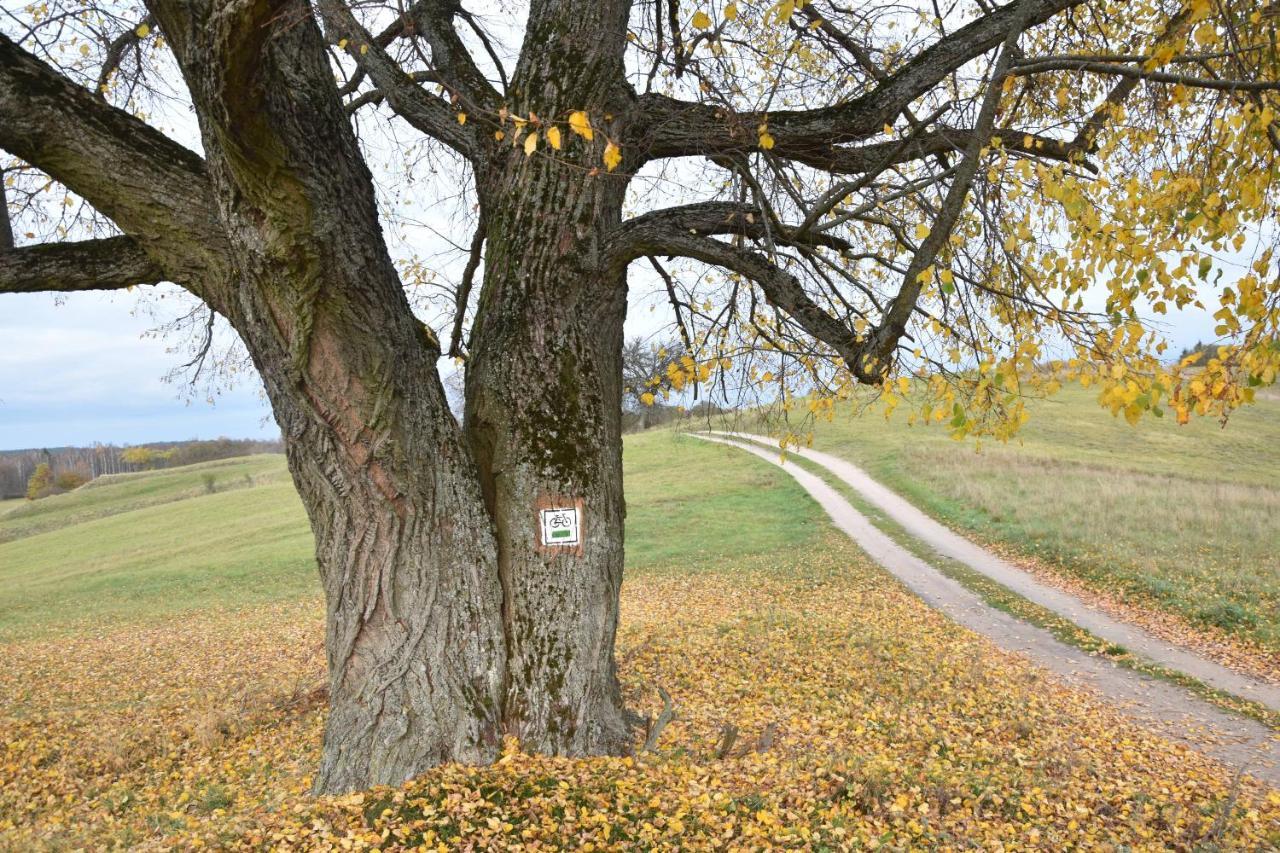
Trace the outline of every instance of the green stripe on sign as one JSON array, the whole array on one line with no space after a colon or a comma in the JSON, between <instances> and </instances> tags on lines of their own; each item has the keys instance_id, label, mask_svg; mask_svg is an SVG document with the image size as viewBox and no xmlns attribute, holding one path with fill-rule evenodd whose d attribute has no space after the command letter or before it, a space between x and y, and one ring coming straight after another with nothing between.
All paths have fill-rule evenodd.
<instances>
[{"instance_id":1,"label":"green stripe on sign","mask_svg":"<svg viewBox=\"0 0 1280 853\"><path fill-rule=\"evenodd\" d=\"M571 531L567 530L558 530L552 531L552 538L567 538L571 536Z\"/></svg>"}]
</instances>

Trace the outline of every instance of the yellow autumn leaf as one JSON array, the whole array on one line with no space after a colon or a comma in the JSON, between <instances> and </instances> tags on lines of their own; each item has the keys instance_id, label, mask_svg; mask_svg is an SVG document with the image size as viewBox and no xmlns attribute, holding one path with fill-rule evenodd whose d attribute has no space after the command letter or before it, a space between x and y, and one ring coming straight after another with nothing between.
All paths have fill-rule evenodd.
<instances>
[{"instance_id":1,"label":"yellow autumn leaf","mask_svg":"<svg viewBox=\"0 0 1280 853\"><path fill-rule=\"evenodd\" d=\"M608 171L614 171L621 162L622 156L619 147L611 141L607 144L603 154L603 159Z\"/></svg>"},{"instance_id":2,"label":"yellow autumn leaf","mask_svg":"<svg viewBox=\"0 0 1280 853\"><path fill-rule=\"evenodd\" d=\"M927 224L921 223L917 225L915 232L915 236L917 240L922 240L928 237L931 232L930 228Z\"/></svg>"},{"instance_id":3,"label":"yellow autumn leaf","mask_svg":"<svg viewBox=\"0 0 1280 853\"><path fill-rule=\"evenodd\" d=\"M769 132L767 123L761 123L758 127L758 139L759 147L765 150L773 149L775 141Z\"/></svg>"},{"instance_id":4,"label":"yellow autumn leaf","mask_svg":"<svg viewBox=\"0 0 1280 853\"><path fill-rule=\"evenodd\" d=\"M571 130L588 141L592 141L594 136L593 129L588 116L584 111L574 111L569 117L569 125Z\"/></svg>"},{"instance_id":5,"label":"yellow autumn leaf","mask_svg":"<svg viewBox=\"0 0 1280 853\"><path fill-rule=\"evenodd\" d=\"M562 146L561 132L557 126L550 126L545 132L546 140L551 147L556 150L560 150Z\"/></svg>"},{"instance_id":6,"label":"yellow autumn leaf","mask_svg":"<svg viewBox=\"0 0 1280 853\"><path fill-rule=\"evenodd\" d=\"M712 19L704 12L700 10L693 15L692 24L694 28L702 30L709 29L712 25Z\"/></svg>"},{"instance_id":7,"label":"yellow autumn leaf","mask_svg":"<svg viewBox=\"0 0 1280 853\"><path fill-rule=\"evenodd\" d=\"M360 46L360 55L366 55L369 49L369 45L367 43Z\"/></svg>"},{"instance_id":8,"label":"yellow autumn leaf","mask_svg":"<svg viewBox=\"0 0 1280 853\"><path fill-rule=\"evenodd\" d=\"M524 141L524 149L526 156L532 155L536 151L538 140L538 133L535 131L528 134Z\"/></svg>"},{"instance_id":9,"label":"yellow autumn leaf","mask_svg":"<svg viewBox=\"0 0 1280 853\"><path fill-rule=\"evenodd\" d=\"M647 392L642 394L640 398L641 402L646 406L652 406L655 402L655 396L651 393Z\"/></svg>"},{"instance_id":10,"label":"yellow autumn leaf","mask_svg":"<svg viewBox=\"0 0 1280 853\"><path fill-rule=\"evenodd\" d=\"M86 57L89 55L90 51L88 44L82 44L80 47L80 51L81 55Z\"/></svg>"},{"instance_id":11,"label":"yellow autumn leaf","mask_svg":"<svg viewBox=\"0 0 1280 853\"><path fill-rule=\"evenodd\" d=\"M150 32L150 26L144 22L136 28L135 32L138 38L146 38Z\"/></svg>"},{"instance_id":12,"label":"yellow autumn leaf","mask_svg":"<svg viewBox=\"0 0 1280 853\"><path fill-rule=\"evenodd\" d=\"M349 41L345 38L338 40L338 47L343 50L345 50Z\"/></svg>"},{"instance_id":13,"label":"yellow autumn leaf","mask_svg":"<svg viewBox=\"0 0 1280 853\"><path fill-rule=\"evenodd\" d=\"M467 120L467 116L464 112L457 113L457 120L459 124L465 125Z\"/></svg>"},{"instance_id":14,"label":"yellow autumn leaf","mask_svg":"<svg viewBox=\"0 0 1280 853\"><path fill-rule=\"evenodd\" d=\"M723 12L724 18L729 21L733 21L737 19L738 13L738 9L736 3L729 3L725 8Z\"/></svg>"}]
</instances>

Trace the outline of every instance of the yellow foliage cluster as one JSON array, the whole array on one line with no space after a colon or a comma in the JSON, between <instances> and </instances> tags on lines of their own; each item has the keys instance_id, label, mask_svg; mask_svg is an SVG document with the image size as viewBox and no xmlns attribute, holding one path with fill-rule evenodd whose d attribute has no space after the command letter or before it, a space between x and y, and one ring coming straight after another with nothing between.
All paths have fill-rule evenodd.
<instances>
[{"instance_id":1,"label":"yellow foliage cluster","mask_svg":"<svg viewBox=\"0 0 1280 853\"><path fill-rule=\"evenodd\" d=\"M879 391L889 413L902 404L909 422L941 422L955 437L1011 438L1026 421L1025 398L1052 395L1069 381L1093 388L1101 405L1132 423L1145 415L1225 418L1280 376L1280 269L1274 223L1280 200L1277 178L1280 102L1273 91L1231 95L1178 81L1192 57L1221 58L1240 46L1219 16L1232 5L1193 1L1176 17L1167 3L1140 0L1090 6L1106 23L1093 28L1043 26L1026 33L1019 47L1028 55L1114 55L1118 44L1132 46L1146 72L1166 72L1176 79L1142 84L1138 93L1119 102L1107 101L1116 79L1072 69L1005 78L997 132L983 149L972 201L953 228L935 261L916 276L918 314ZM794 80L829 79L832 93L855 84L838 57L795 35L800 28L822 26L800 0L755 0L695 14L692 23L726 72L703 85L749 104L760 91L768 93L768 109L813 107L814 89ZM789 332L785 316L762 303L739 276L727 273L713 303L690 298L695 358L743 355L772 377L788 367L780 398L813 394L839 400L855 395L855 384L834 350ZM905 286L899 270L932 229L920 216L921 200L908 192L870 200L853 192L835 210L876 211L868 220L849 214L837 233L857 249L838 262L874 300L853 292L830 298L817 278L809 284L860 337L872 333L886 301ZM867 40L883 40L885 74L913 53L903 45L943 37L956 23L923 10L893 18L867 11ZM1218 356L1199 363L1182 365L1171 358L1162 325L1172 313L1199 311L1213 316ZM795 185L815 195L841 190L841 178L813 171ZM1274 53L1247 68L1213 69L1212 73L1275 78ZM1070 154L1037 155L1052 140L1070 140L1076 131L1085 144ZM755 130L761 151L775 149L767 111ZM974 81L953 84L946 97L977 96ZM930 165L905 166L907 176L928 183ZM886 144L909 132L891 121L883 127ZM1267 32L1261 10L1248 16L1252 34ZM716 39L726 30L751 47L748 52ZM921 100L923 111L943 103L941 90Z\"/></svg>"},{"instance_id":2,"label":"yellow foliage cluster","mask_svg":"<svg viewBox=\"0 0 1280 853\"><path fill-rule=\"evenodd\" d=\"M91 847L293 849L561 849L947 848L1148 849L1216 843L1233 850L1280 845L1280 795L1233 775L1195 753L1137 729L1095 698L1059 685L932 612L874 569L849 545L831 540L822 550L748 563L731 572L654 572L629 579L624 590L620 666L630 706L654 712L660 687L673 697L678 713L652 752L629 758L557 759L523 755L512 742L492 767L443 767L399 788L317 800L307 795L323 718L321 632L317 605L289 605L254 613L196 616L156 626L9 644L0 686L0 848Z\"/></svg>"}]
</instances>

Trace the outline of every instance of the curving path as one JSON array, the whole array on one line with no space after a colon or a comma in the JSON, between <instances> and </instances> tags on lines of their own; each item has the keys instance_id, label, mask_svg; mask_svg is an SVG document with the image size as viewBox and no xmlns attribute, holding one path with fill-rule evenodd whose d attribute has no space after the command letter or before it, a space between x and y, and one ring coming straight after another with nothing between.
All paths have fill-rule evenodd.
<instances>
[{"instance_id":1,"label":"curving path","mask_svg":"<svg viewBox=\"0 0 1280 853\"><path fill-rule=\"evenodd\" d=\"M1134 719L1242 771L1280 787L1280 741L1266 725L1221 710L1179 686L1122 667L1057 640L1049 632L989 606L978 596L889 538L821 478L794 465L784 466L776 449L766 449L751 441L770 442L767 438L735 433L691 434L694 438L740 448L784 469L821 505L835 524L863 550L931 606L970 629L986 636L1002 649L1023 655L1069 682L1092 688L1117 704ZM943 537L922 535L923 521L934 525L973 551L961 549L953 541L937 549L948 556L964 553L982 566L956 555L961 561L1088 628L1076 614L1099 616L1130 632L1139 631L1095 612L1083 602L1040 584L1009 563L1003 565L1024 578L1009 576L1010 584L992 572L992 561L998 560L930 519L845 461L813 451L805 451L802 456L827 468L921 539L943 543ZM1071 601L1054 608L1020 590L1023 579ZM1146 635L1150 642L1221 669L1240 680L1239 675ZM1258 702L1269 686L1255 682L1258 693L1241 693ZM904 507L919 516L908 527ZM1137 652L1137 642L1114 640ZM1047 601L1052 600L1040 592L1033 593ZM881 500L895 507L893 512Z\"/></svg>"},{"instance_id":2,"label":"curving path","mask_svg":"<svg viewBox=\"0 0 1280 853\"><path fill-rule=\"evenodd\" d=\"M1163 667L1184 673L1212 687L1258 703L1280 712L1280 687L1251 678L1186 649L1170 644L1135 625L1118 620L1071 594L1039 581L1035 576L950 530L871 477L859 467L841 458L810 449L790 450L786 451L820 465L885 513L914 537L944 556L962 563L994 580L1022 597L1066 618L1095 635ZM766 437L744 433L714 433L720 435L767 445L776 443Z\"/></svg>"}]
</instances>

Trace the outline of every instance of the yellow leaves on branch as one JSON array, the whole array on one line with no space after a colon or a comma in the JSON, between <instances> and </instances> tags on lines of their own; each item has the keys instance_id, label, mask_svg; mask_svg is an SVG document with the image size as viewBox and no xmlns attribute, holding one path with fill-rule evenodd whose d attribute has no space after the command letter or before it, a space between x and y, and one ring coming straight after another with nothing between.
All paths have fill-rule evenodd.
<instances>
[{"instance_id":1,"label":"yellow leaves on branch","mask_svg":"<svg viewBox=\"0 0 1280 853\"><path fill-rule=\"evenodd\" d=\"M569 117L569 126L572 132L588 141L592 141L594 137L594 132L588 114L582 111L573 111Z\"/></svg>"},{"instance_id":2,"label":"yellow leaves on branch","mask_svg":"<svg viewBox=\"0 0 1280 853\"><path fill-rule=\"evenodd\" d=\"M611 172L623 161L620 149L611 139L605 147L602 158L607 170Z\"/></svg>"},{"instance_id":3,"label":"yellow leaves on branch","mask_svg":"<svg viewBox=\"0 0 1280 853\"><path fill-rule=\"evenodd\" d=\"M757 129L759 147L764 150L769 150L773 148L775 144L775 140L769 131L767 120L760 123Z\"/></svg>"},{"instance_id":4,"label":"yellow leaves on branch","mask_svg":"<svg viewBox=\"0 0 1280 853\"><path fill-rule=\"evenodd\" d=\"M712 26L712 19L704 12L700 10L692 16L692 26L697 29L702 30L710 29Z\"/></svg>"},{"instance_id":5,"label":"yellow leaves on branch","mask_svg":"<svg viewBox=\"0 0 1280 853\"><path fill-rule=\"evenodd\" d=\"M504 105L497 113L499 123L504 124L509 120L513 123L517 132L511 144L521 143L526 157L532 157L537 151L541 137L553 151L564 151L566 140L561 127L553 123L545 123L531 112L527 118L512 115ZM594 141L595 132L589 116L585 111L574 111L569 114L567 122L570 132L588 142ZM608 140L601 157L607 171L614 171L622 162L621 148L613 140ZM500 129L494 132L494 139L501 142L507 134ZM466 123L466 115L460 113L458 119L460 123ZM528 127L528 133L520 135Z\"/></svg>"}]
</instances>

